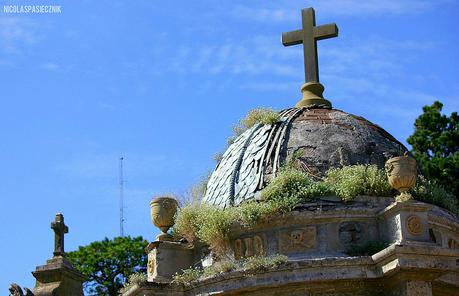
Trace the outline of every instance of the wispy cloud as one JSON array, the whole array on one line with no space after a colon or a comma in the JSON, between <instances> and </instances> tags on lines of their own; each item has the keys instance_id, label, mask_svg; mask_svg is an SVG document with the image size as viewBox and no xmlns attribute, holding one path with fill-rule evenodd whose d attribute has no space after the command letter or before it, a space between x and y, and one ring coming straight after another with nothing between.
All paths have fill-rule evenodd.
<instances>
[{"instance_id":1,"label":"wispy cloud","mask_svg":"<svg viewBox=\"0 0 459 296\"><path fill-rule=\"evenodd\" d=\"M24 46L29 46L36 43L40 39L40 35L36 31L39 25L31 19L24 17L4 16L0 16L0 50L8 54L21 52L21 48Z\"/></svg>"},{"instance_id":2,"label":"wispy cloud","mask_svg":"<svg viewBox=\"0 0 459 296\"><path fill-rule=\"evenodd\" d=\"M237 5L232 12L233 16L240 18L243 18L252 20L261 21L282 22L295 20L295 18L299 14L298 9L290 8L292 9L278 8L256 8L247 6Z\"/></svg>"},{"instance_id":3,"label":"wispy cloud","mask_svg":"<svg viewBox=\"0 0 459 296\"><path fill-rule=\"evenodd\" d=\"M215 92L217 87L214 76L221 78L220 82L235 79L244 81L237 84L240 89L258 91L276 91L280 92L292 89L298 89L301 83L303 59L301 46L286 49L278 43L277 35L260 35L248 40L230 40L217 44L206 44L201 46L173 48L168 51L169 60L165 60L162 54L156 53L153 57L159 68L163 70L156 75L167 75L171 72L183 75L202 75L207 78L201 84L198 91L204 93L211 90ZM410 40L390 40L381 38L377 36L370 36L364 40L360 39L356 41L350 40L344 44L324 44L321 48L320 53L322 78L337 88L350 95L370 94L374 96L389 96L389 89L385 89L383 85L390 85L390 80L397 79L416 79L417 85L431 78L420 75L416 78L410 71L410 63L415 62L423 54L435 48L435 44L420 43ZM400 92L415 96L423 101L429 101L432 96L425 94L413 94L413 90L399 90L401 96L410 97ZM218 83L218 87L231 86L235 85ZM172 66L167 67L170 61Z\"/></svg>"},{"instance_id":4,"label":"wispy cloud","mask_svg":"<svg viewBox=\"0 0 459 296\"><path fill-rule=\"evenodd\" d=\"M263 75L294 76L297 72L297 68L288 63L281 62L295 57L295 50L291 51L285 51L278 43L278 38L274 38L260 35L250 39L237 42L234 40L227 40L219 44L208 44L200 46L184 46L177 49L171 48L168 52L169 59L165 60L161 52L152 54L158 69L162 69L160 72L156 71L156 75L165 74L169 72L174 72L180 74L203 74L212 76L219 75L245 75L256 76Z\"/></svg>"},{"instance_id":5,"label":"wispy cloud","mask_svg":"<svg viewBox=\"0 0 459 296\"><path fill-rule=\"evenodd\" d=\"M410 62L416 61L420 55L436 46L433 44L429 44L416 42L409 40L400 41L396 40L388 40L373 36L365 40L354 41L350 40L344 45L324 46L320 52L321 62L321 72L331 76L356 77L361 77L366 80L370 79L375 79L380 80L389 78L393 79L398 76L406 75L408 71L407 68Z\"/></svg>"},{"instance_id":6,"label":"wispy cloud","mask_svg":"<svg viewBox=\"0 0 459 296\"><path fill-rule=\"evenodd\" d=\"M300 6L292 1L278 1L273 7L267 8L257 8L245 5L237 5L232 11L232 15L236 17L258 21L281 22L285 22L298 21L300 7L313 6L324 15L338 15L349 16L366 15L389 14L395 14L393 15L420 13L430 9L447 1L407 0L402 1L396 0L368 0L364 1L356 0L329 0L327 1L319 1L312 3L306 3Z\"/></svg>"},{"instance_id":7,"label":"wispy cloud","mask_svg":"<svg viewBox=\"0 0 459 296\"><path fill-rule=\"evenodd\" d=\"M43 64L42 63L42 68L49 71L54 72L56 72L60 70L61 69L60 65L54 62L47 62Z\"/></svg>"}]
</instances>

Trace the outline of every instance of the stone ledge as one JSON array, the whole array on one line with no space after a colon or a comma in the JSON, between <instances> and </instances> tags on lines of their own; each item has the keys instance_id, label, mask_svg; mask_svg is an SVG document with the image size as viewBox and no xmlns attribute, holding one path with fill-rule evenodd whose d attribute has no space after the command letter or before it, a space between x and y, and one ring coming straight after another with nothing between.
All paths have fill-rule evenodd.
<instances>
[{"instance_id":1,"label":"stone ledge","mask_svg":"<svg viewBox=\"0 0 459 296\"><path fill-rule=\"evenodd\" d=\"M402 202L395 202L391 204L379 212L379 216L380 215L387 217L403 211L416 212L428 212L433 206L429 204L422 202L414 200L408 200L410 201Z\"/></svg>"},{"instance_id":2,"label":"stone ledge","mask_svg":"<svg viewBox=\"0 0 459 296\"><path fill-rule=\"evenodd\" d=\"M420 278L432 280L448 272L457 271L456 261L459 257L459 250L444 249L424 244L418 245L392 245L373 256L355 257L335 257L290 261L274 270L247 271L241 270L220 274L194 282L189 286L181 286L174 284L146 283L131 289L124 295L149 295L147 291L154 291L154 295L195 295L226 294L239 293L252 287L259 289L268 289L272 286L286 285L290 286L301 285L313 285L330 283L334 281L376 281L393 276L396 271L404 273L413 273Z\"/></svg>"}]
</instances>

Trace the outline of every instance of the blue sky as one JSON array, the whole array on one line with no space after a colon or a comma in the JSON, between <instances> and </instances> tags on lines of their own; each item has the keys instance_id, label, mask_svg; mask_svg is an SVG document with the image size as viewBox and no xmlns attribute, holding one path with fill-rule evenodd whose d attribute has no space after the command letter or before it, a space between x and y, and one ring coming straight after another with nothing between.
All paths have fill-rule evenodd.
<instances>
[{"instance_id":1,"label":"blue sky","mask_svg":"<svg viewBox=\"0 0 459 296\"><path fill-rule=\"evenodd\" d=\"M211 156L224 149L233 124L254 107L289 108L299 99L303 75L302 50L300 46L284 48L280 42L280 33L301 28L301 8L314 6L318 25L336 22L340 30L340 37L319 42L320 80L325 86L325 96L339 109L362 116L383 127L404 143L412 131L414 119L420 114L421 108L437 99L442 101L448 114L459 109L459 5L457 1L392 0L268 1L82 1L2 0L0 16L0 119L1 141L0 195L3 209L0 219L0 252L2 256L1 293L6 293L8 284L14 282L32 288L35 282L30 272L52 256L53 238L50 223L56 212L62 212L70 229L66 239L66 251L95 240L118 235L118 157L125 156L126 233L133 236L141 235L151 241L157 233L149 218L149 202L152 196L165 193L183 194L215 165ZM3 12L3 5L22 5L43 4L61 5L61 14L8 14Z\"/></svg>"}]
</instances>

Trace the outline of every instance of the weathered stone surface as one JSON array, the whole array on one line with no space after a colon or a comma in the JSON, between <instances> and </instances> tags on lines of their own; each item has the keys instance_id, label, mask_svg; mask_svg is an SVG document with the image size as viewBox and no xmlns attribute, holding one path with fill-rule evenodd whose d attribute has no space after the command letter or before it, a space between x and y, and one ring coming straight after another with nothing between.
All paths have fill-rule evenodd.
<instances>
[{"instance_id":1,"label":"weathered stone surface","mask_svg":"<svg viewBox=\"0 0 459 296\"><path fill-rule=\"evenodd\" d=\"M27 288L22 289L20 286L14 283L12 283L9 288L9 292L10 292L9 296L34 296L34 295L31 290L30 290Z\"/></svg>"},{"instance_id":2,"label":"weathered stone surface","mask_svg":"<svg viewBox=\"0 0 459 296\"><path fill-rule=\"evenodd\" d=\"M85 278L74 268L68 260L61 256L57 256L47 261L47 264L42 266L37 266L35 271L31 273L36 279L36 284L33 292L35 296L83 296L82 284Z\"/></svg>"},{"instance_id":3,"label":"weathered stone surface","mask_svg":"<svg viewBox=\"0 0 459 296\"><path fill-rule=\"evenodd\" d=\"M51 223L51 227L53 230L55 234L55 240L53 256L63 256L65 255L64 246L64 235L68 232L68 228L64 221L64 217L61 213L57 213L55 217L55 220Z\"/></svg>"},{"instance_id":4,"label":"weathered stone surface","mask_svg":"<svg viewBox=\"0 0 459 296\"><path fill-rule=\"evenodd\" d=\"M443 249L433 246L411 246L393 245L385 251L371 257L340 257L318 258L295 261L291 261L273 270L263 270L247 273L243 271L234 271L207 278L188 286L182 286L173 284L167 285L159 283L147 283L130 290L125 296L142 295L303 295L352 295L356 296L377 295L413 295L418 292L432 293L432 281L444 273L455 268L457 258L459 251ZM444 290L457 291L457 286L453 288L437 283ZM441 296L441 294L429 294ZM393 264L394 260L398 262Z\"/></svg>"},{"instance_id":5,"label":"weathered stone surface","mask_svg":"<svg viewBox=\"0 0 459 296\"><path fill-rule=\"evenodd\" d=\"M33 292L35 296L83 296L83 289L82 284L85 279L81 273L75 269L69 261L65 258L64 243L64 234L68 232L68 228L64 222L64 215L57 213L54 221L50 224L55 234L55 239L54 256L47 261L46 265L37 266L35 271L31 273L36 279L36 284Z\"/></svg>"},{"instance_id":6,"label":"weathered stone surface","mask_svg":"<svg viewBox=\"0 0 459 296\"><path fill-rule=\"evenodd\" d=\"M190 244L177 242L161 241L157 241L149 244L147 247L148 256L147 273L148 271L147 277L149 281L162 282L171 282L174 274L188 268L193 267L194 263L194 250L192 249Z\"/></svg>"},{"instance_id":7,"label":"weathered stone surface","mask_svg":"<svg viewBox=\"0 0 459 296\"><path fill-rule=\"evenodd\" d=\"M385 240L397 242L407 243L415 241L422 242L432 242L429 232L428 212L431 207L430 205L412 200L406 202L393 204L386 208L383 214L385 218L380 221L385 221L381 224L382 234Z\"/></svg>"},{"instance_id":8,"label":"weathered stone surface","mask_svg":"<svg viewBox=\"0 0 459 296\"><path fill-rule=\"evenodd\" d=\"M316 226L307 226L309 227L295 228L288 230L284 230L279 232L279 241L278 239L279 247L279 252L283 254L295 253L299 253L310 250L315 250L317 243L316 233L317 231Z\"/></svg>"},{"instance_id":9,"label":"weathered stone surface","mask_svg":"<svg viewBox=\"0 0 459 296\"><path fill-rule=\"evenodd\" d=\"M211 256L200 251L200 247L185 243L157 242L150 244L149 251L155 262L149 264L149 282L130 290L126 295L318 295L399 295L404 296L425 293L435 296L457 294L459 283L455 280L459 274L458 264L459 250L447 244L447 240L459 240L459 220L438 207L415 201L395 203L394 199L365 197L363 196L348 204L320 202L305 204L278 219L267 220L251 228L244 228L234 225L230 232L229 244L233 249L235 259L262 254L267 256L280 253L288 256L289 262L275 269L246 272L242 270L223 273L194 282L189 286L181 286L174 284L164 285L160 283L169 283L173 274L190 266L205 266L211 265ZM363 245L370 241L386 241L390 246L373 255L351 257L345 253L348 246ZM431 237L429 229L439 238L439 243ZM150 272L150 267L157 270L156 274ZM414 216L414 225L409 225Z\"/></svg>"}]
</instances>

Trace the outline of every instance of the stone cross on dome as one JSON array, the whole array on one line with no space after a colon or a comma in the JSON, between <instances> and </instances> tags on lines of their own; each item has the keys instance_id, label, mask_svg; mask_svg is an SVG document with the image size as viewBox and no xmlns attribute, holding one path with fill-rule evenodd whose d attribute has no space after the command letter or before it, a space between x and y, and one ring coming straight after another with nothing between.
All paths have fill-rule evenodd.
<instances>
[{"instance_id":1,"label":"stone cross on dome","mask_svg":"<svg viewBox=\"0 0 459 296\"><path fill-rule=\"evenodd\" d=\"M318 60L317 49L317 40L332 38L338 36L338 28L335 23L318 26L316 26L315 17L315 12L313 8L307 8L302 10L302 29L288 32L282 34L282 44L285 46L303 44L304 63L305 75L305 83L300 90L303 92L303 99L297 103L297 107L316 105L322 105L331 107L331 103L323 98L322 94L323 90L323 86L319 82Z\"/></svg>"},{"instance_id":2,"label":"stone cross on dome","mask_svg":"<svg viewBox=\"0 0 459 296\"><path fill-rule=\"evenodd\" d=\"M57 213L55 217L55 220L51 223L51 227L53 230L55 234L55 243L53 255L56 256L63 256L65 255L64 248L64 234L68 232L68 228L65 224L63 215L61 213Z\"/></svg>"}]
</instances>

